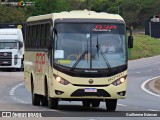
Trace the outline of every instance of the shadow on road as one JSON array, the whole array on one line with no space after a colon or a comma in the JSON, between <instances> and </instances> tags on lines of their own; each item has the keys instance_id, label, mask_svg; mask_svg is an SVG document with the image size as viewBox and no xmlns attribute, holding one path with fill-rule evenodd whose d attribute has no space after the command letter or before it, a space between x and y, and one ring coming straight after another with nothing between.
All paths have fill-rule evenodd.
<instances>
[{"instance_id":1,"label":"shadow on road","mask_svg":"<svg viewBox=\"0 0 160 120\"><path fill-rule=\"evenodd\" d=\"M85 107L78 105L59 105L58 110L65 111L70 111L74 112L72 111L77 112L106 112L106 109L103 109L99 107L98 108L92 107Z\"/></svg>"}]
</instances>

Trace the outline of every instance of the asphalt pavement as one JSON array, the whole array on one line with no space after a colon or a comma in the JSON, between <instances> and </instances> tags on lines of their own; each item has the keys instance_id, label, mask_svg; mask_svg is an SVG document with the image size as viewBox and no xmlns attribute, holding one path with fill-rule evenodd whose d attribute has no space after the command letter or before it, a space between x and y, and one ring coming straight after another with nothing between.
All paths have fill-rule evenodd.
<instances>
[{"instance_id":1,"label":"asphalt pavement","mask_svg":"<svg viewBox=\"0 0 160 120\"><path fill-rule=\"evenodd\" d=\"M60 101L60 105L58 109L59 110L51 110L47 107L41 106L32 106L31 103L31 94L24 88L23 77L23 72L0 72L0 111L52 111L55 116L62 116L57 118L58 119L70 119L65 116L70 117L75 116L79 117L74 119L93 120L105 119L104 115L108 114L106 111L105 103L102 102L99 108L86 108L82 107L82 103L80 102L76 102ZM160 100L159 93L155 92L151 89L152 85L148 85L153 81L152 79L158 76L160 76L160 56L156 56L156 57L145 58L136 60L129 61L128 66L128 80L127 93L127 97L126 99L118 100L118 105L116 111L116 112L121 113L121 111L127 111L125 112L134 111L160 111ZM145 91L142 86L146 80L150 80L145 84ZM110 117L113 119L123 119L121 118L116 118ZM147 117L147 119L154 119L151 117ZM150 94L149 92L154 92L154 94ZM153 118L157 120L159 119L157 118ZM124 118L126 119L130 119L131 118ZM131 119L136 119L137 118L133 118ZM138 119L142 119L144 118L140 118Z\"/></svg>"}]
</instances>

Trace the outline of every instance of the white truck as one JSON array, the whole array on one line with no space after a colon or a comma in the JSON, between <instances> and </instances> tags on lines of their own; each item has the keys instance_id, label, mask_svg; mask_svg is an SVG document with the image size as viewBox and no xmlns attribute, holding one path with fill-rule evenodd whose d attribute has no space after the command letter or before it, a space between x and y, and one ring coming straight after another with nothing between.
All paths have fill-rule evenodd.
<instances>
[{"instance_id":1,"label":"white truck","mask_svg":"<svg viewBox=\"0 0 160 120\"><path fill-rule=\"evenodd\" d=\"M21 70L23 70L24 66L23 64L24 58L24 48L23 35L21 29L15 28L11 29L11 28L9 29L0 29L0 69L13 69L11 68L18 70L16 69Z\"/></svg>"}]
</instances>

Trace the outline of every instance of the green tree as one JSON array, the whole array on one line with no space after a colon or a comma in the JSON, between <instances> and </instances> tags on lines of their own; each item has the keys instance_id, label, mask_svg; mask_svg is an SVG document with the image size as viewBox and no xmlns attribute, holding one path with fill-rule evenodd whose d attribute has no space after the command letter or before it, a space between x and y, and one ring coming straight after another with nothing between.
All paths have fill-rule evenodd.
<instances>
[{"instance_id":1,"label":"green tree","mask_svg":"<svg viewBox=\"0 0 160 120\"><path fill-rule=\"evenodd\" d=\"M27 10L26 12L31 16L35 15L33 16L47 14L51 13L56 12L64 11L69 9L69 6L66 0L35 0L35 6L29 6L28 5Z\"/></svg>"},{"instance_id":2,"label":"green tree","mask_svg":"<svg viewBox=\"0 0 160 120\"><path fill-rule=\"evenodd\" d=\"M22 22L26 21L26 16L22 9L21 8L11 7L12 6L8 7L4 6L5 5L0 5L0 22Z\"/></svg>"},{"instance_id":3,"label":"green tree","mask_svg":"<svg viewBox=\"0 0 160 120\"><path fill-rule=\"evenodd\" d=\"M86 9L90 10L91 9L91 5L94 0L68 0L69 6L69 10L82 10Z\"/></svg>"}]
</instances>

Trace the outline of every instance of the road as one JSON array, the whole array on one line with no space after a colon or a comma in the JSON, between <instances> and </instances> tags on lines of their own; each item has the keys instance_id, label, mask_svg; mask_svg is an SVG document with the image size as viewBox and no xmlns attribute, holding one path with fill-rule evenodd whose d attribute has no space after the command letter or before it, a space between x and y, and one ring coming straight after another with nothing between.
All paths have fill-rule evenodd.
<instances>
[{"instance_id":1,"label":"road","mask_svg":"<svg viewBox=\"0 0 160 120\"><path fill-rule=\"evenodd\" d=\"M39 107L31 105L31 94L24 88L23 79L23 72L0 72L0 111L32 111L51 111L56 115L64 117L67 116L72 116L74 115L78 117L85 116L91 117L94 119L100 119L95 116L99 116L103 117L103 116L106 112L105 103L102 102L99 108L83 108L81 102L68 102L60 101L60 105L58 110L50 110L49 108L40 106ZM127 98L122 100L118 100L117 112L124 111L160 111L160 97L152 95L144 91L141 87L142 83L149 79L153 78L157 76L160 76L160 56L155 56L157 57L144 58L142 59L129 61L128 80L127 94ZM145 88L149 90L151 89L149 88ZM62 119L64 118L60 118L58 119ZM151 119L153 118L149 118L147 119ZM83 119L85 118L80 118ZM117 119L119 118L114 118ZM159 118L154 118L157 119Z\"/></svg>"}]
</instances>

